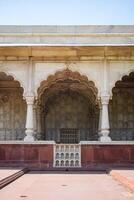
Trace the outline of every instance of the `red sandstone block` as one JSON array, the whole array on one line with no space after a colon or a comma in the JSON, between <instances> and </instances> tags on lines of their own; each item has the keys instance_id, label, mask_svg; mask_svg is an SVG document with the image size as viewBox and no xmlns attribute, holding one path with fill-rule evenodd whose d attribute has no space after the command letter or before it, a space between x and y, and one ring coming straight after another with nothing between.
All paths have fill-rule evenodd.
<instances>
[{"instance_id":1,"label":"red sandstone block","mask_svg":"<svg viewBox=\"0 0 134 200\"><path fill-rule=\"evenodd\" d=\"M94 159L93 154L93 147L92 146L82 145L81 148L81 162L83 163L87 162L85 163L90 163L91 162L92 163Z\"/></svg>"},{"instance_id":2,"label":"red sandstone block","mask_svg":"<svg viewBox=\"0 0 134 200\"><path fill-rule=\"evenodd\" d=\"M0 160L5 160L6 158L6 150L1 144L0 146Z\"/></svg>"},{"instance_id":3,"label":"red sandstone block","mask_svg":"<svg viewBox=\"0 0 134 200\"><path fill-rule=\"evenodd\" d=\"M24 145L24 161L36 161L34 160L38 161L39 159L39 150L38 146L28 145Z\"/></svg>"},{"instance_id":4,"label":"red sandstone block","mask_svg":"<svg viewBox=\"0 0 134 200\"><path fill-rule=\"evenodd\" d=\"M39 151L39 156L40 162L44 162L44 160L47 164L48 163L53 161L53 145L46 145L48 146L42 145L44 146L40 146Z\"/></svg>"},{"instance_id":5,"label":"red sandstone block","mask_svg":"<svg viewBox=\"0 0 134 200\"><path fill-rule=\"evenodd\" d=\"M94 160L98 163L125 163L129 161L129 150L126 146L125 148L122 146L112 145L111 147L110 145L102 146L100 144L99 148L98 146L94 148Z\"/></svg>"},{"instance_id":6,"label":"red sandstone block","mask_svg":"<svg viewBox=\"0 0 134 200\"><path fill-rule=\"evenodd\" d=\"M5 160L8 161L16 161L21 160L22 155L21 154L21 146L19 145L6 145L6 149L4 148L5 146L2 147L5 149Z\"/></svg>"}]
</instances>

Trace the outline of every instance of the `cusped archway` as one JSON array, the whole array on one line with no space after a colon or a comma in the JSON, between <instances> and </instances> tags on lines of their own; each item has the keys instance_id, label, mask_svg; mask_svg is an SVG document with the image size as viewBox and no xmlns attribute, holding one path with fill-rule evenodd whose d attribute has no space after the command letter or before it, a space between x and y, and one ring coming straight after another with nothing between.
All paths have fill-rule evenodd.
<instances>
[{"instance_id":1,"label":"cusped archway","mask_svg":"<svg viewBox=\"0 0 134 200\"><path fill-rule=\"evenodd\" d=\"M121 80L117 81L112 91L113 95L109 105L110 119L111 134L111 138L114 140L134 140L134 72L132 72L128 75L124 75Z\"/></svg>"},{"instance_id":2,"label":"cusped archway","mask_svg":"<svg viewBox=\"0 0 134 200\"><path fill-rule=\"evenodd\" d=\"M98 121L98 91L93 82L88 80L87 76L84 76L77 72L73 72L68 69L61 71L57 72L53 75L49 76L48 79L42 82L38 90L38 103L42 109L41 116L41 126L42 136L47 140L54 140L57 142L64 142L67 140L68 144L71 139L67 139L67 134L77 135L77 139L75 138L78 142L81 140L93 140L97 139ZM72 140L73 142L73 135Z\"/></svg>"},{"instance_id":3,"label":"cusped archway","mask_svg":"<svg viewBox=\"0 0 134 200\"><path fill-rule=\"evenodd\" d=\"M20 84L19 81L16 80L15 81L13 76L9 75L4 72L0 72L0 140L19 140L23 139L25 130L26 107L26 104L23 98L23 89Z\"/></svg>"}]
</instances>

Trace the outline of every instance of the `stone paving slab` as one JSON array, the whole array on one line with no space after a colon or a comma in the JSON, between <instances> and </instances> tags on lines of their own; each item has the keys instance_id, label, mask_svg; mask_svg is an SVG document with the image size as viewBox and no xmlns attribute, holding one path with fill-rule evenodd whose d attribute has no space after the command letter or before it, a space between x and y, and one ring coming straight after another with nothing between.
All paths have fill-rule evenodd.
<instances>
[{"instance_id":1,"label":"stone paving slab","mask_svg":"<svg viewBox=\"0 0 134 200\"><path fill-rule=\"evenodd\" d=\"M133 191L134 193L134 169L115 169L117 170L112 170L110 171L110 175L116 180L118 181L126 187Z\"/></svg>"},{"instance_id":2,"label":"stone paving slab","mask_svg":"<svg viewBox=\"0 0 134 200\"><path fill-rule=\"evenodd\" d=\"M57 172L53 172L49 173L39 171L41 172L31 172L26 174L22 176L18 179L5 187L0 191L0 199L5 200L17 200L21 199L32 200L66 200L70 199L70 200L74 199L81 200L90 200L88 199L97 200L134 200L134 193L127 190L110 176L104 173L100 173L74 172Z\"/></svg>"}]
</instances>

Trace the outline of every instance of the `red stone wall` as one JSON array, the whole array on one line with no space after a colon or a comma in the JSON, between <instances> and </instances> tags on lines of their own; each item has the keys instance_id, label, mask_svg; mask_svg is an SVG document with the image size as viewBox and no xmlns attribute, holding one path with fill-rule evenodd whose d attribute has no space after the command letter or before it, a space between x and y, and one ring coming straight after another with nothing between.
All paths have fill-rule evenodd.
<instances>
[{"instance_id":1,"label":"red stone wall","mask_svg":"<svg viewBox=\"0 0 134 200\"><path fill-rule=\"evenodd\" d=\"M14 166L27 167L39 169L52 169L53 165L53 145L51 144L0 144L0 166ZM82 167L85 168L96 165L99 166L106 164L104 165L127 165L134 164L134 145L99 145L95 144L97 145L82 145L81 148L81 155Z\"/></svg>"},{"instance_id":2,"label":"red stone wall","mask_svg":"<svg viewBox=\"0 0 134 200\"><path fill-rule=\"evenodd\" d=\"M87 167L91 165L92 164L102 164L119 165L134 164L134 145L82 145L81 152L81 158L82 166Z\"/></svg>"},{"instance_id":3,"label":"red stone wall","mask_svg":"<svg viewBox=\"0 0 134 200\"><path fill-rule=\"evenodd\" d=\"M0 166L19 166L35 168L47 168L45 169L52 167L53 161L53 145L42 144L36 145L38 144L1 144L0 147Z\"/></svg>"}]
</instances>

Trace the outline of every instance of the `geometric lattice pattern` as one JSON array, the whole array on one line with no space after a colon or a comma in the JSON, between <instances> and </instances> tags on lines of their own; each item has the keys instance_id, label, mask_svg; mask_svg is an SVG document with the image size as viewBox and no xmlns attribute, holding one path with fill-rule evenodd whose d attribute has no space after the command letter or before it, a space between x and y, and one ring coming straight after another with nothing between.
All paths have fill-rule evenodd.
<instances>
[{"instance_id":1,"label":"geometric lattice pattern","mask_svg":"<svg viewBox=\"0 0 134 200\"><path fill-rule=\"evenodd\" d=\"M72 168L77 167L81 167L81 145L77 144L56 144L54 147L54 156L53 167L61 167L65 168L64 167L68 168L68 167Z\"/></svg>"}]
</instances>

